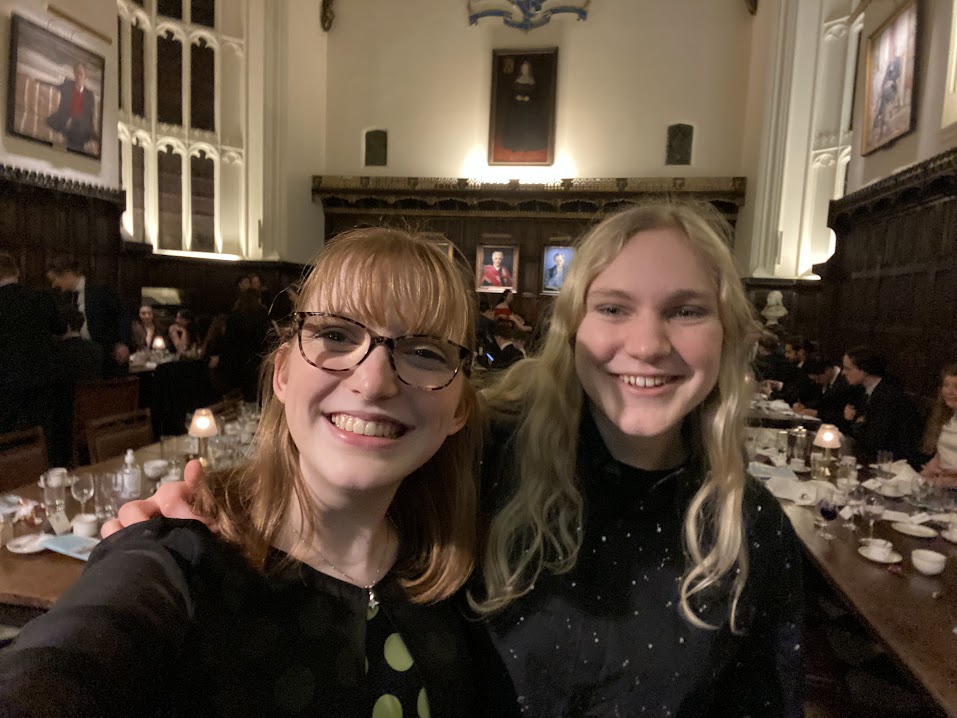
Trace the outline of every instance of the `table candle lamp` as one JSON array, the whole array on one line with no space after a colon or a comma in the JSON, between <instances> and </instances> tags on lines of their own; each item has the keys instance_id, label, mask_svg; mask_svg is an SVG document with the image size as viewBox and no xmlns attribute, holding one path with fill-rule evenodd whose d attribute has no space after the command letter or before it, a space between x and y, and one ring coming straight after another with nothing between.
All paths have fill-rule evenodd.
<instances>
[{"instance_id":1,"label":"table candle lamp","mask_svg":"<svg viewBox=\"0 0 957 718\"><path fill-rule=\"evenodd\" d=\"M833 459L832 450L841 448L841 435L837 427L831 424L822 424L816 434L813 441L813 445L824 449L824 479L829 478L831 474L831 466Z\"/></svg>"},{"instance_id":2,"label":"table candle lamp","mask_svg":"<svg viewBox=\"0 0 957 718\"><path fill-rule=\"evenodd\" d=\"M208 443L208 437L219 435L218 427L213 412L207 408L201 408L194 411L188 432L189 435L198 439L198 452L201 462L207 465Z\"/></svg>"},{"instance_id":3,"label":"table candle lamp","mask_svg":"<svg viewBox=\"0 0 957 718\"><path fill-rule=\"evenodd\" d=\"M159 351L161 352L166 350L166 346L165 339L161 336L155 336L152 342L152 349L155 351Z\"/></svg>"}]
</instances>

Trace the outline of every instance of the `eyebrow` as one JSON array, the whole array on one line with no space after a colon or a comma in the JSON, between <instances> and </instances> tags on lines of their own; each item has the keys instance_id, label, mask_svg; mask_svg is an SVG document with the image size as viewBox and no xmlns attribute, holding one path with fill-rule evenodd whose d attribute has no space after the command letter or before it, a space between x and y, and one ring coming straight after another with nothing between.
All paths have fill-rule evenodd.
<instances>
[{"instance_id":1,"label":"eyebrow","mask_svg":"<svg viewBox=\"0 0 957 718\"><path fill-rule=\"evenodd\" d=\"M712 300L717 301L715 294L711 292L705 292L689 289L681 289L666 296L665 303L671 303L689 301L699 301L706 302ZM633 300L633 295L628 292L617 289L596 289L589 291L588 299L596 298L606 300L612 299Z\"/></svg>"}]
</instances>

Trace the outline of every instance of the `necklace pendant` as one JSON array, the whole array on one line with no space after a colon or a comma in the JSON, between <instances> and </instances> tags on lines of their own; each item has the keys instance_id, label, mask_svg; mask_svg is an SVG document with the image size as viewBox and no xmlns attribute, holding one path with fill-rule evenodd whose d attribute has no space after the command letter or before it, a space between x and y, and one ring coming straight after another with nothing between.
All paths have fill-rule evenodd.
<instances>
[{"instance_id":1,"label":"necklace pendant","mask_svg":"<svg viewBox=\"0 0 957 718\"><path fill-rule=\"evenodd\" d=\"M379 604L374 592L374 588L371 586L367 587L368 593L368 606L369 610L374 610Z\"/></svg>"}]
</instances>

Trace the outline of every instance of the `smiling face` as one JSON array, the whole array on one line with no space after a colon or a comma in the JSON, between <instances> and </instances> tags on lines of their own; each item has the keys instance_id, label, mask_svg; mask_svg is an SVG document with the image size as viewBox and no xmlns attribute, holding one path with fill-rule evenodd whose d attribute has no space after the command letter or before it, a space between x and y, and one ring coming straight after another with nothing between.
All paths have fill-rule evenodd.
<instances>
[{"instance_id":1,"label":"smiling face","mask_svg":"<svg viewBox=\"0 0 957 718\"><path fill-rule=\"evenodd\" d=\"M943 378L941 390L941 395L947 407L957 412L957 375L948 375Z\"/></svg>"},{"instance_id":2,"label":"smiling face","mask_svg":"<svg viewBox=\"0 0 957 718\"><path fill-rule=\"evenodd\" d=\"M140 307L139 313L139 317L141 321L144 325L151 325L153 321L153 311L151 307L143 305L145 306Z\"/></svg>"},{"instance_id":3,"label":"smiling face","mask_svg":"<svg viewBox=\"0 0 957 718\"><path fill-rule=\"evenodd\" d=\"M616 457L635 454L641 447L662 446L664 441L679 446L682 420L707 397L717 382L724 333L719 316L715 281L704 262L694 253L686 237L677 229L663 228L639 232L592 282L585 297L585 313L576 333L575 348L576 370L606 444Z\"/></svg>"},{"instance_id":4,"label":"smiling face","mask_svg":"<svg viewBox=\"0 0 957 718\"><path fill-rule=\"evenodd\" d=\"M356 368L341 372L326 371L309 364L303 357L296 343L291 342L276 361L273 385L277 397L283 404L288 430L299 451L299 465L306 482L321 500L334 503L336 496L379 489L393 491L404 478L424 464L437 452L447 437L462 428L467 415L460 408L465 378L461 371L448 387L434 391L422 390L402 383L392 369L386 347L378 346ZM381 335L393 337L415 332L393 315L383 327L365 317L353 317ZM313 301L307 309L345 314L341 307Z\"/></svg>"}]
</instances>

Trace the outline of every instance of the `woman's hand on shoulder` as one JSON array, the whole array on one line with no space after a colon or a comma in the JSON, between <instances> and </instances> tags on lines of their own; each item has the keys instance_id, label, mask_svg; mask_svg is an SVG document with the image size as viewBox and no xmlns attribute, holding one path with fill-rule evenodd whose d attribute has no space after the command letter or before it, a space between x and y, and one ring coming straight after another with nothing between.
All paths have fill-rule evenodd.
<instances>
[{"instance_id":1,"label":"woman's hand on shoulder","mask_svg":"<svg viewBox=\"0 0 957 718\"><path fill-rule=\"evenodd\" d=\"M213 532L218 531L215 522L194 512L190 500L196 488L202 481L205 475L201 463L196 459L186 465L184 472L184 481L167 483L160 486L154 494L146 499L128 502L121 507L116 518L106 522L101 529L101 535L105 538L125 527L160 516L171 518L197 520L207 525Z\"/></svg>"}]
</instances>

